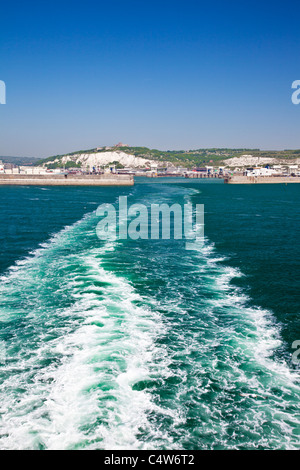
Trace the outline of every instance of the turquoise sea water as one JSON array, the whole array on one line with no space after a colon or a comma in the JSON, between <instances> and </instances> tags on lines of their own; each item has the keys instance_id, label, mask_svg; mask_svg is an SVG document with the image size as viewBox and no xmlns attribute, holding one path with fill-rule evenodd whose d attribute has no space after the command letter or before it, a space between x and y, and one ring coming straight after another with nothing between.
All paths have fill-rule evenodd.
<instances>
[{"instance_id":1,"label":"turquoise sea water","mask_svg":"<svg viewBox=\"0 0 300 470\"><path fill-rule=\"evenodd\" d=\"M219 181L206 181L146 179L129 188L0 187L0 237L1 241L0 280L0 449L267 449L300 448L299 367L291 362L292 343L300 338L299 307L299 265L300 193L298 185L225 185ZM116 203L119 195L128 195L128 203L197 203L205 205L205 245L195 250L186 250L183 240L130 240L100 241L96 234L97 217L95 211L100 203Z\"/></svg>"}]
</instances>

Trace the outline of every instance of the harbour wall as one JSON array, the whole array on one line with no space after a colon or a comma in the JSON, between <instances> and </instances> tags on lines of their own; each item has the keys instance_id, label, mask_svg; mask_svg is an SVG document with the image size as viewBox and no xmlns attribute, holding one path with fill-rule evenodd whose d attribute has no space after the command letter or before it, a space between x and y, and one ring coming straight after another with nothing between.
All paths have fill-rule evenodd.
<instances>
[{"instance_id":1,"label":"harbour wall","mask_svg":"<svg viewBox=\"0 0 300 470\"><path fill-rule=\"evenodd\" d=\"M59 186L130 186L134 185L134 177L130 175L69 175L33 175L11 174L0 174L0 185L36 185Z\"/></svg>"},{"instance_id":2,"label":"harbour wall","mask_svg":"<svg viewBox=\"0 0 300 470\"><path fill-rule=\"evenodd\" d=\"M233 176L225 178L224 182L228 184L275 184L282 183L280 184L295 183L300 183L300 177L295 177L275 176Z\"/></svg>"}]
</instances>

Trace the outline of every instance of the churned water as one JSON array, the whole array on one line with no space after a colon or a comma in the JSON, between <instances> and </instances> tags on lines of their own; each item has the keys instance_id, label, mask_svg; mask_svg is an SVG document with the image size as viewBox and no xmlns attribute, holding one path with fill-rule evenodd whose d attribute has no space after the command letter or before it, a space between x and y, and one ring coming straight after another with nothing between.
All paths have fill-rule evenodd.
<instances>
[{"instance_id":1,"label":"churned water","mask_svg":"<svg viewBox=\"0 0 300 470\"><path fill-rule=\"evenodd\" d=\"M291 359L293 342L300 339L299 314L299 185L232 186L212 181L198 182L175 179L146 179L129 188L96 188L14 187L0 188L1 207L0 354L0 449L300 449L299 368ZM186 250L184 240L99 240L96 233L98 204L116 203L119 195L128 195L128 203L205 204L205 245L194 250Z\"/></svg>"}]
</instances>

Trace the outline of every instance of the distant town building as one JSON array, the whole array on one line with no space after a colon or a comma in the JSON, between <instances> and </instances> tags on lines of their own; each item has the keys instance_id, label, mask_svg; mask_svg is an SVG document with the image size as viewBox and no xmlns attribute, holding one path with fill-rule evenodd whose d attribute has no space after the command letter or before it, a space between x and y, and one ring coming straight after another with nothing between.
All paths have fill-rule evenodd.
<instances>
[{"instance_id":1,"label":"distant town building","mask_svg":"<svg viewBox=\"0 0 300 470\"><path fill-rule=\"evenodd\" d=\"M114 146L117 148L124 147L128 147L128 145L126 144L122 144L124 143L120 142Z\"/></svg>"},{"instance_id":2,"label":"distant town building","mask_svg":"<svg viewBox=\"0 0 300 470\"><path fill-rule=\"evenodd\" d=\"M271 176L277 173L277 171L273 169L269 168L263 168L260 167L256 168L249 168L244 172L245 176Z\"/></svg>"},{"instance_id":3,"label":"distant town building","mask_svg":"<svg viewBox=\"0 0 300 470\"><path fill-rule=\"evenodd\" d=\"M298 171L298 165L289 165L288 168L288 174L296 174Z\"/></svg>"}]
</instances>

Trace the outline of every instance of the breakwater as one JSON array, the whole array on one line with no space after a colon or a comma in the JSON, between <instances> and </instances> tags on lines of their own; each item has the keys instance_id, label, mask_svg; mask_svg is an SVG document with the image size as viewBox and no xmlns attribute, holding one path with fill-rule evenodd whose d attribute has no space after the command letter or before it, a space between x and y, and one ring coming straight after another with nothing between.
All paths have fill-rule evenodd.
<instances>
[{"instance_id":1,"label":"breakwater","mask_svg":"<svg viewBox=\"0 0 300 470\"><path fill-rule=\"evenodd\" d=\"M130 175L73 175L68 174L56 175L40 175L4 174L0 174L0 185L34 185L69 186L129 186L134 185L134 177Z\"/></svg>"},{"instance_id":2,"label":"breakwater","mask_svg":"<svg viewBox=\"0 0 300 470\"><path fill-rule=\"evenodd\" d=\"M275 184L282 183L280 184L295 183L300 183L300 177L284 176L233 176L225 178L224 182L228 184Z\"/></svg>"}]
</instances>

